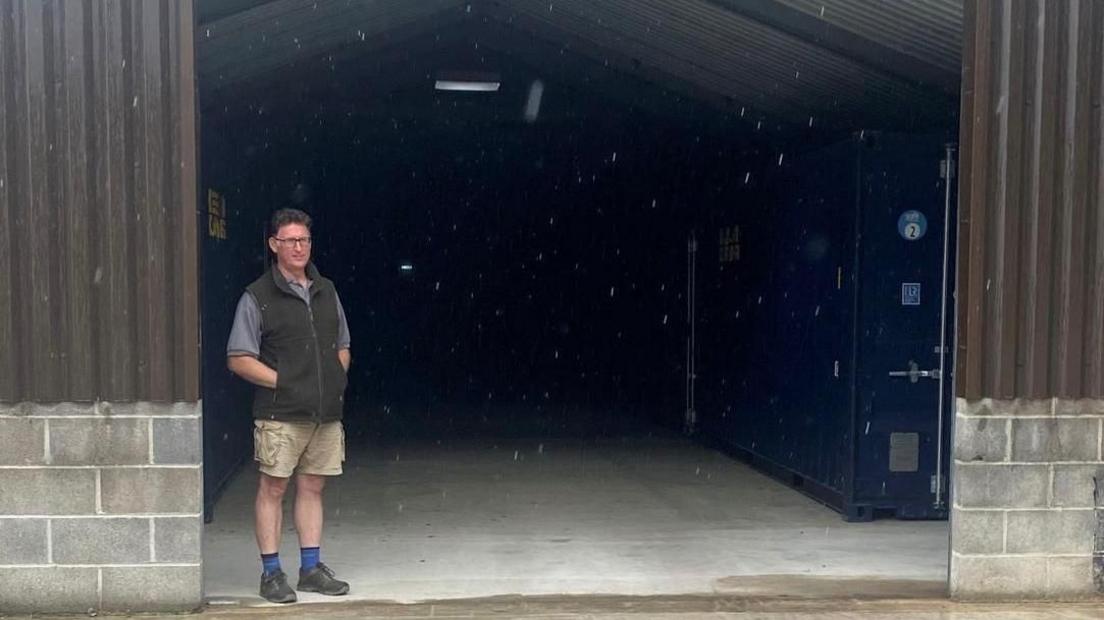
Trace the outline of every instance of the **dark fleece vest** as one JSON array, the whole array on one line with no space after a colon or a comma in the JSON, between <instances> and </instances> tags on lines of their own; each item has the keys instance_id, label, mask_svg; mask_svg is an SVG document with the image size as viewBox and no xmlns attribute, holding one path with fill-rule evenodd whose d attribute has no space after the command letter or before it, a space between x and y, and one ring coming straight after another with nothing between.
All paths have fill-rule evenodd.
<instances>
[{"instance_id":1,"label":"dark fleece vest","mask_svg":"<svg viewBox=\"0 0 1104 620\"><path fill-rule=\"evenodd\" d=\"M312 263L307 266L307 275L312 281L310 306L295 292L275 267L247 287L257 301L261 317L260 361L276 370L278 376L276 389L256 388L253 409L254 418L285 421L328 422L341 420L343 415L344 393L347 382L346 372L338 360L337 347L339 332L336 292L333 283L320 275Z\"/></svg>"}]
</instances>

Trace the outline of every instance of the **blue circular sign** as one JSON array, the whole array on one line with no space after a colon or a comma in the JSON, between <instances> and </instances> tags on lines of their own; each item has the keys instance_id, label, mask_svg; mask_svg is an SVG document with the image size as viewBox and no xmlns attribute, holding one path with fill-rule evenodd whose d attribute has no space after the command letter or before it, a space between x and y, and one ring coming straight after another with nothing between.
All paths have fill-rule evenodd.
<instances>
[{"instance_id":1,"label":"blue circular sign","mask_svg":"<svg viewBox=\"0 0 1104 620\"><path fill-rule=\"evenodd\" d=\"M905 239L909 241L917 241L926 235L928 225L926 217L920 212L915 210L910 210L901 214L898 223L898 233Z\"/></svg>"}]
</instances>

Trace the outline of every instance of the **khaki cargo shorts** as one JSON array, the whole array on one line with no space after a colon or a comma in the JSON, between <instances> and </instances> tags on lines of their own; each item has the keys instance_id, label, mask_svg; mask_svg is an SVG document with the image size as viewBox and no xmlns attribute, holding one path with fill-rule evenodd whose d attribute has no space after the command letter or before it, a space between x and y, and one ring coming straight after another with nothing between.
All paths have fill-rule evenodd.
<instances>
[{"instance_id":1,"label":"khaki cargo shorts","mask_svg":"<svg viewBox=\"0 0 1104 620\"><path fill-rule=\"evenodd\" d=\"M259 465L259 472L278 478L289 478L294 473L328 476L340 475L345 457L345 434L341 421L319 424L308 422L284 422L272 420L255 420L254 437L254 459Z\"/></svg>"}]
</instances>

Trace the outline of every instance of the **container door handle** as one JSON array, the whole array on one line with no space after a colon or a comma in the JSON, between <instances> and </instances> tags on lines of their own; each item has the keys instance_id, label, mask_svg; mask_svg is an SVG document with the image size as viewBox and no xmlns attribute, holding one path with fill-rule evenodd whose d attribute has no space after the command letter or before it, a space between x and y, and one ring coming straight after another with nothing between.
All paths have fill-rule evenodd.
<instances>
[{"instance_id":1,"label":"container door handle","mask_svg":"<svg viewBox=\"0 0 1104 620\"><path fill-rule=\"evenodd\" d=\"M909 361L909 370L905 371L891 371L888 376L895 377L899 377L908 378L911 383L917 383L920 378L929 378L937 380L941 378L942 374L939 369L927 370L920 370L918 364L913 361Z\"/></svg>"}]
</instances>

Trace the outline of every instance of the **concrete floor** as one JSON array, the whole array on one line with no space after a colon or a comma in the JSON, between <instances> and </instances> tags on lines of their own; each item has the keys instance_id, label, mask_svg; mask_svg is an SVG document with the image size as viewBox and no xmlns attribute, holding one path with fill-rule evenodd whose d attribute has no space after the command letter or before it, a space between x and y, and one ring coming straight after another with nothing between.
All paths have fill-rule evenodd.
<instances>
[{"instance_id":1,"label":"concrete floor","mask_svg":"<svg viewBox=\"0 0 1104 620\"><path fill-rule=\"evenodd\" d=\"M214 607L190 614L133 614L133 618L173 618L177 620L266 620L284 618L299 620L359 620L401 618L408 620L487 618L538 620L893 620L1104 620L1104 611L1098 601L1006 604L957 603L944 599L874 600L859 599L815 600L774 599L752 600L721 596L645 597L543 597L535 599L516 597L407 605L356 602L332 604L294 605L278 607ZM40 620L52 618L64 620L72 616L36 616Z\"/></svg>"},{"instance_id":2,"label":"concrete floor","mask_svg":"<svg viewBox=\"0 0 1104 620\"><path fill-rule=\"evenodd\" d=\"M345 475L329 486L323 560L353 585L345 601L410 602L518 595L528 596L609 594L639 596L700 594L746 596L830 593L871 590L873 595L942 596L947 573L948 523L883 521L848 525L834 512L719 453L677 437L639 437L598 439L413 441L350 451ZM205 589L213 604L263 605L257 594L259 566L252 530L252 505L256 476L251 467L238 476L216 507L215 518L205 532ZM281 556L289 575L298 569L298 549L289 513ZM333 601L306 593L302 602Z\"/></svg>"}]
</instances>

